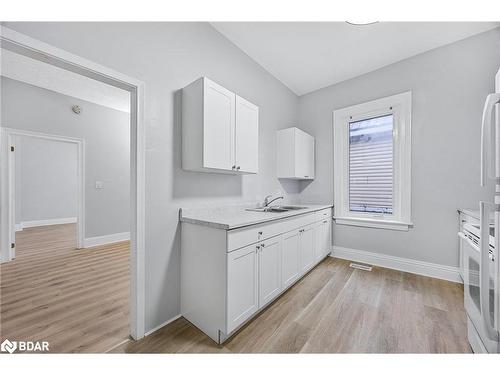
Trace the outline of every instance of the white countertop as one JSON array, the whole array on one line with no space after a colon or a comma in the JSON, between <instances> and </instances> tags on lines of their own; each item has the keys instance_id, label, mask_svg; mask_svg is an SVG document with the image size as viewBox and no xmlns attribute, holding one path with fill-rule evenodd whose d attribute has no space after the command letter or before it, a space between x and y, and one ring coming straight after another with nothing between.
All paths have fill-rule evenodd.
<instances>
[{"instance_id":1,"label":"white countertop","mask_svg":"<svg viewBox=\"0 0 500 375\"><path fill-rule=\"evenodd\" d=\"M304 203L295 205L299 206L303 206L308 208L297 210L292 210L285 212L276 213L272 212L263 212L247 211L245 207L225 207L217 208L191 209L180 209L180 221L195 224L208 226L219 229L228 230L239 228L246 226L257 224L304 214L324 209L333 207L333 204L310 204Z\"/></svg>"}]
</instances>

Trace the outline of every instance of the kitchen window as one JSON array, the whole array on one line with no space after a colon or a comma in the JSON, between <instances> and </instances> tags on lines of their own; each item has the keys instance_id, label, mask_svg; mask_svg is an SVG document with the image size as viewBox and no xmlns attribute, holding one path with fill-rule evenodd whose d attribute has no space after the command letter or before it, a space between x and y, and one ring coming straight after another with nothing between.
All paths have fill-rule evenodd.
<instances>
[{"instance_id":1,"label":"kitchen window","mask_svg":"<svg viewBox=\"0 0 500 375\"><path fill-rule=\"evenodd\" d=\"M408 230L411 222L411 91L400 94L337 110L334 113L334 203L335 219L337 224L342 224L399 230Z\"/></svg>"}]
</instances>

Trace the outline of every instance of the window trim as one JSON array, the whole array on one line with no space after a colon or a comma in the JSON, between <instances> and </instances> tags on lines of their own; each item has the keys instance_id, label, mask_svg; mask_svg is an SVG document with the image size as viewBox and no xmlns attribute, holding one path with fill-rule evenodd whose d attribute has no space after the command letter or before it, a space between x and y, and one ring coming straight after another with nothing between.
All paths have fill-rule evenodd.
<instances>
[{"instance_id":1,"label":"window trim","mask_svg":"<svg viewBox=\"0 0 500 375\"><path fill-rule=\"evenodd\" d=\"M403 93L343 108L333 112L333 138L334 160L334 216L336 223L340 224L407 231L412 224L411 219L411 112L412 92L408 91ZM394 141L393 147L394 159L393 214L385 214L358 212L354 213L349 210L349 123L393 113L394 123L393 137Z\"/></svg>"}]
</instances>

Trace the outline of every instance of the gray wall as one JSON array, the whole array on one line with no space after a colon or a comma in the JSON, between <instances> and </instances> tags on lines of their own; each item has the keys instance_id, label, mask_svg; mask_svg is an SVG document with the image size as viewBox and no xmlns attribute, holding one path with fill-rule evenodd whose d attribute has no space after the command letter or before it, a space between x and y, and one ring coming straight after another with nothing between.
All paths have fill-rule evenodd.
<instances>
[{"instance_id":1,"label":"gray wall","mask_svg":"<svg viewBox=\"0 0 500 375\"><path fill-rule=\"evenodd\" d=\"M129 184L129 151L130 139L129 114L106 107L2 77L1 94L2 126L13 128L85 139L86 146L85 174L86 238L129 231L129 213L130 209ZM71 107L75 104L81 105L82 111L80 115L73 114ZM104 189L95 189L95 180L103 181Z\"/></svg>"},{"instance_id":2,"label":"gray wall","mask_svg":"<svg viewBox=\"0 0 500 375\"><path fill-rule=\"evenodd\" d=\"M16 146L15 159L15 198L16 224L27 221L45 220L77 217L77 193L78 189L77 170L77 145L73 143L60 142L32 137L16 136L14 140Z\"/></svg>"},{"instance_id":3,"label":"gray wall","mask_svg":"<svg viewBox=\"0 0 500 375\"><path fill-rule=\"evenodd\" d=\"M479 186L480 128L482 109L486 95L494 91L494 77L500 66L500 28L427 52L367 74L317 91L301 97L299 101L300 127L316 137L316 178L312 183L301 182L301 198L305 201L325 202L333 200L333 169L332 112L336 109L411 90L413 94L412 112L412 215L414 227L407 232L403 232L339 225L334 226L334 245L453 266L458 265L457 246L457 207L478 208L479 199L489 198Z\"/></svg>"},{"instance_id":4,"label":"gray wall","mask_svg":"<svg viewBox=\"0 0 500 375\"><path fill-rule=\"evenodd\" d=\"M99 63L145 82L146 154L146 330L151 329L179 313L179 251L180 233L178 221L179 207L196 207L208 204L222 204L263 198L267 194L280 190L292 196L298 192L298 183L291 182L284 186L276 179L276 130L294 125L298 119L298 97L206 23L5 23L6 26ZM236 176L187 172L180 169L180 143L179 90L201 76L206 76L259 106L260 124L259 175Z\"/></svg>"}]
</instances>

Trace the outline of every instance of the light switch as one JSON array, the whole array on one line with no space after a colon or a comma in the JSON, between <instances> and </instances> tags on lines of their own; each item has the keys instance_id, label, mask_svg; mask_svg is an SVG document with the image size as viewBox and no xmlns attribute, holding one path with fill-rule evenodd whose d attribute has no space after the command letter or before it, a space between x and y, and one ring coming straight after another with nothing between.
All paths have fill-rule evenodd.
<instances>
[{"instance_id":1,"label":"light switch","mask_svg":"<svg viewBox=\"0 0 500 375\"><path fill-rule=\"evenodd\" d=\"M96 181L95 184L95 188L98 189L102 189L104 188L103 183L102 181Z\"/></svg>"}]
</instances>

